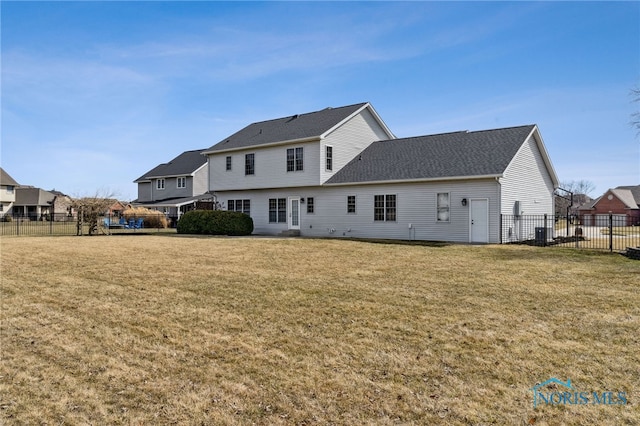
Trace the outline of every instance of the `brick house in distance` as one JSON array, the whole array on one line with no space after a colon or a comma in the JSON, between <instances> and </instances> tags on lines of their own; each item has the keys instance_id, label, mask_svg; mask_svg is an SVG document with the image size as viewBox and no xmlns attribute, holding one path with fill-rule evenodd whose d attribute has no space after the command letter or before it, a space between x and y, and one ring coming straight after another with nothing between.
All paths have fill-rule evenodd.
<instances>
[{"instance_id":1,"label":"brick house in distance","mask_svg":"<svg viewBox=\"0 0 640 426\"><path fill-rule=\"evenodd\" d=\"M583 206L579 210L582 224L586 226L608 226L609 222L609 214L613 214L613 226L636 226L640 225L640 185L634 186L621 186L610 189L591 203Z\"/></svg>"}]
</instances>

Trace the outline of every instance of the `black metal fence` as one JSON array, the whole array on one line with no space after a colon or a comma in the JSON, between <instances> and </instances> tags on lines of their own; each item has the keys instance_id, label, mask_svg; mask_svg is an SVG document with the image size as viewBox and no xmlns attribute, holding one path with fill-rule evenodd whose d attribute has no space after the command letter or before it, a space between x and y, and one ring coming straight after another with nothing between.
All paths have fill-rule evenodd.
<instances>
[{"instance_id":1,"label":"black metal fence","mask_svg":"<svg viewBox=\"0 0 640 426\"><path fill-rule=\"evenodd\" d=\"M75 216L64 214L49 214L40 216L28 215L6 215L0 218L0 236L54 235L78 235L101 234L108 235L119 234L175 232L171 227L173 221L163 215L133 216L101 216L96 223L92 224L85 218L80 220Z\"/></svg>"},{"instance_id":2,"label":"black metal fence","mask_svg":"<svg viewBox=\"0 0 640 426\"><path fill-rule=\"evenodd\" d=\"M501 215L500 226L502 244L515 243L554 247L567 247L624 252L629 247L640 247L640 226L632 224L634 218L626 215L620 215L608 214L595 220L591 218L587 221L577 216L531 215Z\"/></svg>"}]
</instances>

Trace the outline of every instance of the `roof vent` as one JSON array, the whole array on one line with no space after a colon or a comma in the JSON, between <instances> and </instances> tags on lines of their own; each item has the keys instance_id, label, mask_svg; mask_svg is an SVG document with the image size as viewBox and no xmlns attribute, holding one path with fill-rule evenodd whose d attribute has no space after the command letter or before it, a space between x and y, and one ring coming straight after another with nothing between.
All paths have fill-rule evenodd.
<instances>
[{"instance_id":1,"label":"roof vent","mask_svg":"<svg viewBox=\"0 0 640 426\"><path fill-rule=\"evenodd\" d=\"M296 114L292 116L287 122L290 122L298 118L299 116L299 114Z\"/></svg>"}]
</instances>

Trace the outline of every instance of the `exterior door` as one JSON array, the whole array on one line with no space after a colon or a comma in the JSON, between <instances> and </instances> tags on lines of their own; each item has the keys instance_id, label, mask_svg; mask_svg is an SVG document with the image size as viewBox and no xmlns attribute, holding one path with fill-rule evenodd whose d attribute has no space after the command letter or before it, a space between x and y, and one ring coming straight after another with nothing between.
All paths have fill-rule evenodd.
<instances>
[{"instance_id":1,"label":"exterior door","mask_svg":"<svg viewBox=\"0 0 640 426\"><path fill-rule=\"evenodd\" d=\"M300 199L297 197L289 197L289 207L288 212L289 210L288 223L288 229L295 229L300 230Z\"/></svg>"},{"instance_id":2,"label":"exterior door","mask_svg":"<svg viewBox=\"0 0 640 426\"><path fill-rule=\"evenodd\" d=\"M489 232L488 203L488 199L480 199L470 201L470 213L469 218L470 222L469 226L470 232L470 243L489 243Z\"/></svg>"}]
</instances>

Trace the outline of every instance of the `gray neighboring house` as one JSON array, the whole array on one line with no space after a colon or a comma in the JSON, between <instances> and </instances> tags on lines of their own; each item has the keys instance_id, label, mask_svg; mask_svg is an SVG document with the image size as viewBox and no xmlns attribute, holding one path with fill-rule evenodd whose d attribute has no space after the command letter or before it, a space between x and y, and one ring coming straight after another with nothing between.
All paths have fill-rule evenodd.
<instances>
[{"instance_id":1,"label":"gray neighboring house","mask_svg":"<svg viewBox=\"0 0 640 426\"><path fill-rule=\"evenodd\" d=\"M519 219L520 215L554 214L554 190L558 185L558 180L537 126L531 125L482 131L470 131L396 139L368 102L254 123L205 150L209 163L209 189L228 210L242 211L252 216L256 234L432 240L479 243L494 243L534 238L535 230ZM502 214L515 216L511 223L503 224L505 232L501 232Z\"/></svg>"},{"instance_id":2,"label":"gray neighboring house","mask_svg":"<svg viewBox=\"0 0 640 426\"><path fill-rule=\"evenodd\" d=\"M138 198L132 202L132 206L142 206L154 210L161 211L170 218L177 220L185 212L192 209L197 201L213 199L211 195L207 193L208 189L207 184L208 175L207 160L200 150L191 150L182 153L167 163L160 164L134 181L138 186Z\"/></svg>"},{"instance_id":3,"label":"gray neighboring house","mask_svg":"<svg viewBox=\"0 0 640 426\"><path fill-rule=\"evenodd\" d=\"M0 219L6 215L11 215L13 206L15 202L16 196L16 187L20 185L4 170L5 169L0 168Z\"/></svg>"},{"instance_id":4,"label":"gray neighboring house","mask_svg":"<svg viewBox=\"0 0 640 426\"><path fill-rule=\"evenodd\" d=\"M25 218L32 220L48 220L51 213L53 213L53 203L56 195L40 188L29 186L21 186L16 188L16 199L13 208L13 216Z\"/></svg>"}]
</instances>

